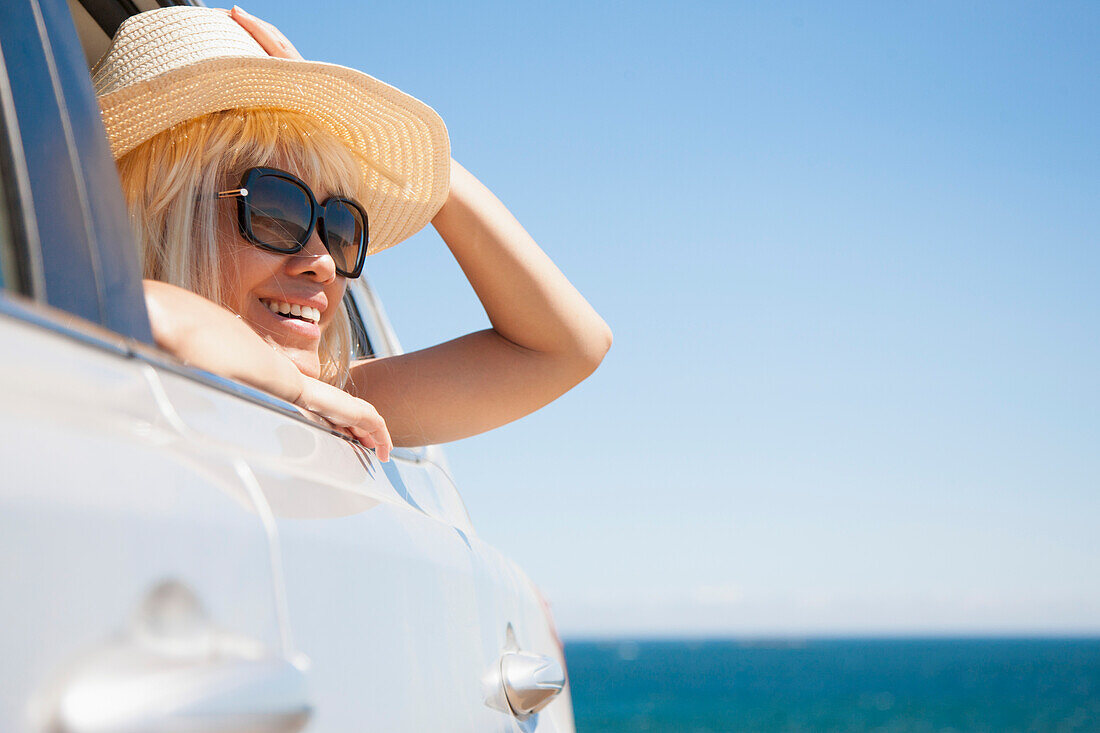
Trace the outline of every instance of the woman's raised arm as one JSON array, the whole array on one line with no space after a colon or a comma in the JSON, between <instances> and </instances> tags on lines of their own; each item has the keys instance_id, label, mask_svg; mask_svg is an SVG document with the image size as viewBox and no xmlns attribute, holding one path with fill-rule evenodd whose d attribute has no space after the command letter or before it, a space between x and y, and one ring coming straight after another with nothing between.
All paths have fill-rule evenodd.
<instances>
[{"instance_id":1,"label":"woman's raised arm","mask_svg":"<svg viewBox=\"0 0 1100 733\"><path fill-rule=\"evenodd\" d=\"M611 330L492 192L453 160L449 198L432 222L452 252L478 296L493 327L430 348L398 356L361 362L353 366L350 391L374 404L384 416L396 445L417 445L449 441L483 432L521 417L549 403L588 376L597 367L612 343Z\"/></svg>"},{"instance_id":2,"label":"woman's raised arm","mask_svg":"<svg viewBox=\"0 0 1100 733\"><path fill-rule=\"evenodd\" d=\"M362 362L352 367L348 390L378 407L396 445L419 445L450 441L484 432L535 411L573 387L596 368L612 343L611 330L491 191L453 160L448 199L432 222L452 252L484 307L493 327L414 353ZM230 13L270 55L285 58L302 58L279 29L234 7Z\"/></svg>"}]
</instances>

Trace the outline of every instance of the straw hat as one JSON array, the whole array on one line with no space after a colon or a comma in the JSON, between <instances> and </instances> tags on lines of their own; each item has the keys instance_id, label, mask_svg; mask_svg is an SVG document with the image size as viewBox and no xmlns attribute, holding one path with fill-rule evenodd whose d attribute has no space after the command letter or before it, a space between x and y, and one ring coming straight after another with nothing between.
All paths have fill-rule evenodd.
<instances>
[{"instance_id":1,"label":"straw hat","mask_svg":"<svg viewBox=\"0 0 1100 733\"><path fill-rule=\"evenodd\" d=\"M195 7L171 7L140 13L122 22L107 52L92 69L93 81L113 155L118 158L153 136L177 124L216 111L239 108L266 107L306 113L319 121L362 160L362 182L357 197L369 214L371 235L370 254L398 243L425 226L445 201L449 184L450 151L446 128L439 116L426 104L362 72L332 64L270 57L245 29L222 11Z\"/></svg>"}]
</instances>

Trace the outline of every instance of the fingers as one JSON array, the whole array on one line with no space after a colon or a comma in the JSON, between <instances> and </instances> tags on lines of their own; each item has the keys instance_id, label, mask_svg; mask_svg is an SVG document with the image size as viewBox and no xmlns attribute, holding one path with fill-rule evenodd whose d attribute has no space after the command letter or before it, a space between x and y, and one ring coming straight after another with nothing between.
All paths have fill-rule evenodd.
<instances>
[{"instance_id":1,"label":"fingers","mask_svg":"<svg viewBox=\"0 0 1100 733\"><path fill-rule=\"evenodd\" d=\"M392 449L392 441L384 424L379 428L369 430L357 427L351 427L350 429L354 437L361 443L366 446L374 449L380 461L385 462L389 460L389 456Z\"/></svg>"},{"instance_id":2,"label":"fingers","mask_svg":"<svg viewBox=\"0 0 1100 733\"><path fill-rule=\"evenodd\" d=\"M279 58L294 59L302 59L301 55L281 31L272 24L254 17L238 6L234 6L229 12L230 16L249 32L253 37L270 56Z\"/></svg>"},{"instance_id":3,"label":"fingers","mask_svg":"<svg viewBox=\"0 0 1100 733\"><path fill-rule=\"evenodd\" d=\"M339 428L346 428L352 436L368 447L375 449L380 460L384 462L388 460L393 444L384 420L371 403L352 396L340 389L309 377L304 377L304 385L302 393L297 404L323 416Z\"/></svg>"},{"instance_id":4,"label":"fingers","mask_svg":"<svg viewBox=\"0 0 1100 733\"><path fill-rule=\"evenodd\" d=\"M363 405L354 416L330 416L329 419L347 429L353 437L366 447L374 449L380 461L387 462L392 448L392 440L383 419L370 404L356 398L350 398Z\"/></svg>"},{"instance_id":5,"label":"fingers","mask_svg":"<svg viewBox=\"0 0 1100 733\"><path fill-rule=\"evenodd\" d=\"M354 419L353 423L347 426L357 440L365 445L375 449L380 461L388 461L392 447L392 440L384 420L371 404L357 398L351 397L359 406L361 411Z\"/></svg>"}]
</instances>

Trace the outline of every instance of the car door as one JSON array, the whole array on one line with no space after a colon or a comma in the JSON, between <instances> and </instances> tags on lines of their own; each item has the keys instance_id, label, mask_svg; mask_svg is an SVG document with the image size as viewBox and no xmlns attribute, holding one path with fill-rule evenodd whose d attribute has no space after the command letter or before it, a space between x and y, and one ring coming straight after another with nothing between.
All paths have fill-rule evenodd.
<instances>
[{"instance_id":1,"label":"car door","mask_svg":"<svg viewBox=\"0 0 1100 733\"><path fill-rule=\"evenodd\" d=\"M196 725L227 731L248 721L254 730L297 730L309 717L303 671L291 651L270 515L239 458L212 454L182 431L165 399L156 355L142 356L151 339L116 178L67 8L54 0L13 0L0 7L0 378L5 396L0 403L0 638L0 731L157 730Z\"/></svg>"},{"instance_id":2,"label":"car door","mask_svg":"<svg viewBox=\"0 0 1100 733\"><path fill-rule=\"evenodd\" d=\"M567 696L537 715L518 720L501 695L500 667L503 655L524 650L531 659L551 661L559 670L564 662L537 591L515 566L477 538L437 446L395 450L393 460L381 465L372 451L298 412L294 407L213 377L171 371L163 364L158 370L158 385L176 420L194 443L245 462L248 480L270 515L290 632L289 645L310 673L311 731L384 730L511 731L515 730L572 731L572 717ZM374 353L390 348L375 324L361 326ZM378 313L360 313L354 296L349 302L355 322L363 324ZM219 386L236 399L220 399L210 390Z\"/></svg>"},{"instance_id":3,"label":"car door","mask_svg":"<svg viewBox=\"0 0 1100 733\"><path fill-rule=\"evenodd\" d=\"M505 655L521 652L525 660L562 669L564 661L544 603L531 581L513 564L477 537L439 446L394 449L391 460L354 492L363 498L357 507L329 477L311 486L307 501L271 502L278 527L290 615L298 648L310 658L316 701L316 731L341 731L359 727L391 731L447 730L452 731L574 730L568 691L535 716L517 719L501 694L500 668ZM352 287L348 304L376 356L398 353L400 346L365 278ZM274 487L282 483L277 470L263 472ZM326 476L319 464L311 475Z\"/></svg>"}]
</instances>

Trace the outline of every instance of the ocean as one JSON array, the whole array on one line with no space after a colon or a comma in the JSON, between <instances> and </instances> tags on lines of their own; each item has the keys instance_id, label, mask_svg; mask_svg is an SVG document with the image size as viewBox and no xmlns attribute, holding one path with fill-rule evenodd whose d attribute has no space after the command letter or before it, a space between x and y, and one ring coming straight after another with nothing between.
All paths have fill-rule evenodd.
<instances>
[{"instance_id":1,"label":"ocean","mask_svg":"<svg viewBox=\"0 0 1100 733\"><path fill-rule=\"evenodd\" d=\"M714 733L732 731L915 731L1100 731L1100 639L839 639L833 640L779 641L718 640L704 641L575 641L564 644L578 733Z\"/></svg>"}]
</instances>

